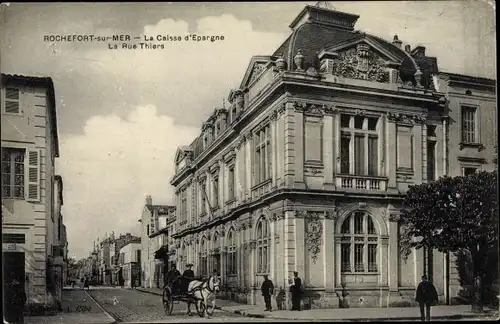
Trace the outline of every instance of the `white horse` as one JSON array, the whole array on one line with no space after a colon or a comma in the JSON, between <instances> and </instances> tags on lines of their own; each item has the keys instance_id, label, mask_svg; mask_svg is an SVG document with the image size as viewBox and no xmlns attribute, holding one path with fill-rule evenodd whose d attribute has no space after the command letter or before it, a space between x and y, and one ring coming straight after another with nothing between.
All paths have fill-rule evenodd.
<instances>
[{"instance_id":1,"label":"white horse","mask_svg":"<svg viewBox=\"0 0 500 324\"><path fill-rule=\"evenodd\" d=\"M212 315L215 309L215 303L216 295L220 289L220 281L219 277L214 275L208 278L208 280L198 281L200 280L194 280L189 283L188 290L188 294L192 296L197 310L198 311L202 301L204 304L204 309L201 311L209 316ZM212 309L210 313L207 310L209 299L212 303ZM188 299L187 305L188 307L188 315L191 315L190 307L191 303Z\"/></svg>"}]
</instances>

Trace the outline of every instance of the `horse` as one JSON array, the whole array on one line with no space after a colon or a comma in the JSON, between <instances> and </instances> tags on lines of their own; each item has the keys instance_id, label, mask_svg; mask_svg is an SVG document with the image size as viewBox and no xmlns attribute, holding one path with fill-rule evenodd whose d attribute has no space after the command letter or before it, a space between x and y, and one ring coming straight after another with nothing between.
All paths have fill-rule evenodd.
<instances>
[{"instance_id":1,"label":"horse","mask_svg":"<svg viewBox=\"0 0 500 324\"><path fill-rule=\"evenodd\" d=\"M205 306L205 310L203 310L208 316L212 315L215 309L215 300L216 294L220 289L220 280L218 276L214 275L203 281L195 280L191 281L188 286L188 295L192 296L195 305L197 310L199 309L198 304L199 301L201 308L201 302L203 301ZM210 313L206 311L208 304L208 299L212 299L212 309ZM189 317L191 314L190 306L192 302L188 298L187 304L188 310L187 310Z\"/></svg>"}]
</instances>

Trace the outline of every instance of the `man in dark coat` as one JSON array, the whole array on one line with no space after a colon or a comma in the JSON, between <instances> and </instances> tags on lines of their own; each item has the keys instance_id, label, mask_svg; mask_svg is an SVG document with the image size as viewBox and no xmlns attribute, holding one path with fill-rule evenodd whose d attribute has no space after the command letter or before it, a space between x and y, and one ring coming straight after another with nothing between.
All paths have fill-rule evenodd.
<instances>
[{"instance_id":1,"label":"man in dark coat","mask_svg":"<svg viewBox=\"0 0 500 324\"><path fill-rule=\"evenodd\" d=\"M264 275L264 280L261 287L262 295L264 298L266 308L265 311L272 311L271 299L271 295L273 295L274 291L274 287L273 283L270 279L269 280L267 275Z\"/></svg>"},{"instance_id":2,"label":"man in dark coat","mask_svg":"<svg viewBox=\"0 0 500 324\"><path fill-rule=\"evenodd\" d=\"M183 272L183 291L186 292L188 291L189 283L193 280L195 275L193 270L192 269L193 264L189 263L185 265L187 269Z\"/></svg>"},{"instance_id":3,"label":"man in dark coat","mask_svg":"<svg viewBox=\"0 0 500 324\"><path fill-rule=\"evenodd\" d=\"M294 277L293 282L290 288L292 296L292 310L300 311L301 309L300 300L301 302L302 288L302 284L301 280L298 276L298 272L294 270Z\"/></svg>"},{"instance_id":4,"label":"man in dark coat","mask_svg":"<svg viewBox=\"0 0 500 324\"><path fill-rule=\"evenodd\" d=\"M4 318L10 322L8 323L19 324L24 323L24 319L23 314L26 301L26 294L21 284L18 280L14 279L10 284L10 290L5 289L5 291L9 291L10 296L5 299L6 309L4 309Z\"/></svg>"},{"instance_id":5,"label":"man in dark coat","mask_svg":"<svg viewBox=\"0 0 500 324\"><path fill-rule=\"evenodd\" d=\"M430 321L430 310L432 305L436 305L438 301L438 295L435 287L432 282L428 280L426 275L424 275L420 284L418 285L416 293L416 301L420 304L421 321L426 321L424 320Z\"/></svg>"},{"instance_id":6,"label":"man in dark coat","mask_svg":"<svg viewBox=\"0 0 500 324\"><path fill-rule=\"evenodd\" d=\"M178 269L177 269L175 264L172 264L171 268L168 273L167 276L167 284L170 285L171 288L173 293L177 293L179 290L179 284L178 279L181 275L181 274Z\"/></svg>"}]
</instances>

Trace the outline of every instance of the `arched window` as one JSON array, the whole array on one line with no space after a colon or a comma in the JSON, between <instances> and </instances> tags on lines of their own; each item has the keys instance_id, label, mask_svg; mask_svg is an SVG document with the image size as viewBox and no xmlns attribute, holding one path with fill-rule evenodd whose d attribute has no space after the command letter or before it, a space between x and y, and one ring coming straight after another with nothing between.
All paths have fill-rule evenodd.
<instances>
[{"instance_id":1,"label":"arched window","mask_svg":"<svg viewBox=\"0 0 500 324\"><path fill-rule=\"evenodd\" d=\"M257 229L257 273L270 273L269 258L269 252L270 234L269 225L268 221L263 218L258 222Z\"/></svg>"},{"instance_id":2,"label":"arched window","mask_svg":"<svg viewBox=\"0 0 500 324\"><path fill-rule=\"evenodd\" d=\"M226 273L229 275L236 275L236 268L237 270L236 263L236 239L233 228L228 233L227 239L227 243L226 245L228 250L227 253Z\"/></svg>"},{"instance_id":3,"label":"arched window","mask_svg":"<svg viewBox=\"0 0 500 324\"><path fill-rule=\"evenodd\" d=\"M204 276L208 275L207 252L206 247L205 240L206 239L202 238L200 244L200 273L203 277Z\"/></svg>"},{"instance_id":4,"label":"arched window","mask_svg":"<svg viewBox=\"0 0 500 324\"><path fill-rule=\"evenodd\" d=\"M368 213L357 211L347 217L342 224L341 229L341 272L348 273L369 273L378 271L377 263L378 237L372 218Z\"/></svg>"}]
</instances>

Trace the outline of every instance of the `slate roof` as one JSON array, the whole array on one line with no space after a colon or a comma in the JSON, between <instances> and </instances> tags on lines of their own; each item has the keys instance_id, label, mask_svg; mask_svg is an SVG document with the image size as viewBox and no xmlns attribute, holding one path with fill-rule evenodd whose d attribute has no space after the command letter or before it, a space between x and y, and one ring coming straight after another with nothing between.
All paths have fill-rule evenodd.
<instances>
[{"instance_id":1,"label":"slate roof","mask_svg":"<svg viewBox=\"0 0 500 324\"><path fill-rule=\"evenodd\" d=\"M273 53L273 57L283 56L289 68L294 66L293 60L299 48L304 56L303 65L303 69L307 70L308 68L313 67L318 70L319 64L318 54L323 50L328 50L334 46L364 38L376 44L382 49L396 57L400 62L400 76L403 82L412 81L410 82L415 83L414 75L417 65L423 74L422 80L422 85L426 88L433 88L432 75L438 73L437 59L433 57L414 58L403 49L380 37L362 32L316 22L307 22L295 28L295 29ZM202 136L200 135L189 145L193 150L193 159L199 156L203 150ZM355 18L355 15L338 12L336 14L345 15L349 15ZM303 11L299 16L303 15Z\"/></svg>"}]
</instances>

